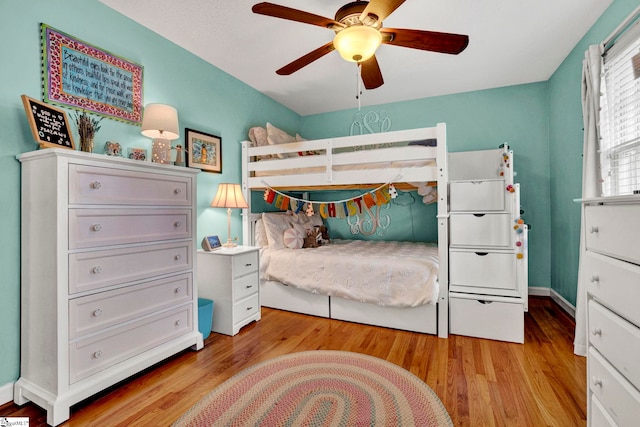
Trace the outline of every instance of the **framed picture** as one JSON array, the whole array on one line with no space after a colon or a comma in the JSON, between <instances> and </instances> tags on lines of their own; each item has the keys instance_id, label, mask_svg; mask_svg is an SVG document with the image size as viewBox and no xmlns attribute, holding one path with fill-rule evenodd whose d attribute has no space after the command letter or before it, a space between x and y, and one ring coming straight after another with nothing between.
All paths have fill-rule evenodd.
<instances>
[{"instance_id":1,"label":"framed picture","mask_svg":"<svg viewBox=\"0 0 640 427\"><path fill-rule=\"evenodd\" d=\"M130 159L142 161L146 161L148 156L147 155L147 150L142 148L130 148L132 147L128 148L128 158Z\"/></svg>"},{"instance_id":2,"label":"framed picture","mask_svg":"<svg viewBox=\"0 0 640 427\"><path fill-rule=\"evenodd\" d=\"M185 128L185 134L187 157L187 166L193 168L215 173L222 173L222 164L221 141L220 137L191 129Z\"/></svg>"},{"instance_id":3,"label":"framed picture","mask_svg":"<svg viewBox=\"0 0 640 427\"><path fill-rule=\"evenodd\" d=\"M23 104L32 133L35 141L39 143L40 148L62 148L75 149L72 133L70 129L68 118L65 111L22 94Z\"/></svg>"}]
</instances>

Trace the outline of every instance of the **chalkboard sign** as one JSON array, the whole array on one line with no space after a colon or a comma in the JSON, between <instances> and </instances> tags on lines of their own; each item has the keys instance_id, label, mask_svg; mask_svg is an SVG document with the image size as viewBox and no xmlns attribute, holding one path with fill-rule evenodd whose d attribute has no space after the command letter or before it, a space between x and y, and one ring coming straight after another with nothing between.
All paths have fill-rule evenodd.
<instances>
[{"instance_id":1,"label":"chalkboard sign","mask_svg":"<svg viewBox=\"0 0 640 427\"><path fill-rule=\"evenodd\" d=\"M25 95L22 95L22 100L34 139L40 144L40 148L44 148L51 147L75 149L72 134L69 126L69 122L65 111L63 110L36 100Z\"/></svg>"}]
</instances>

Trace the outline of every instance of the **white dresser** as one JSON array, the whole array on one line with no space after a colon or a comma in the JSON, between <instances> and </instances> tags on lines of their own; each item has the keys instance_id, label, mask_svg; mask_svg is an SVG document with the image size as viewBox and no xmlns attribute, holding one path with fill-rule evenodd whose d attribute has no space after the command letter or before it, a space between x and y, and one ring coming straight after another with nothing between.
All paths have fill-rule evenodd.
<instances>
[{"instance_id":1,"label":"white dresser","mask_svg":"<svg viewBox=\"0 0 640 427\"><path fill-rule=\"evenodd\" d=\"M212 331L232 336L237 334L241 328L251 322L260 320L261 316L259 286L259 248L247 246L238 246L231 248L221 248L212 252L198 251L198 286L200 297L214 300L214 309L212 325Z\"/></svg>"},{"instance_id":2,"label":"white dresser","mask_svg":"<svg viewBox=\"0 0 640 427\"><path fill-rule=\"evenodd\" d=\"M19 155L22 166L22 208L21 373L14 390L14 400L19 406L30 400L47 410L47 423L57 425L68 419L70 406L186 348L202 349L203 343L197 320L197 289L194 284L194 244L196 209L196 170L62 149L45 149Z\"/></svg>"},{"instance_id":3,"label":"white dresser","mask_svg":"<svg viewBox=\"0 0 640 427\"><path fill-rule=\"evenodd\" d=\"M640 196L584 200L586 252L582 254L587 293L588 334L589 340L587 373L588 377L588 420L590 426L637 426L640 420L640 229L637 225L640 218Z\"/></svg>"},{"instance_id":4,"label":"white dresser","mask_svg":"<svg viewBox=\"0 0 640 427\"><path fill-rule=\"evenodd\" d=\"M527 264L527 227L520 218L519 185L513 182L513 152L505 149L450 153L449 162L450 185L449 190L449 223L450 333L492 339L524 343L524 313L527 309L528 293Z\"/></svg>"}]
</instances>

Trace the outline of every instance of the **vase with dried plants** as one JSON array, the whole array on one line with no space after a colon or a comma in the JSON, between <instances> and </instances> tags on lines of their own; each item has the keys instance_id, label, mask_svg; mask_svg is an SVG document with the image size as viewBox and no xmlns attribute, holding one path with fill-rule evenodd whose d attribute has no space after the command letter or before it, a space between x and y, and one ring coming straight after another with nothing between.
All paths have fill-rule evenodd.
<instances>
[{"instance_id":1,"label":"vase with dried plants","mask_svg":"<svg viewBox=\"0 0 640 427\"><path fill-rule=\"evenodd\" d=\"M81 113L74 112L74 117L80 138L80 150L86 152L93 152L93 146L95 134L99 131L101 127L100 123L104 117L97 118L91 117L83 109Z\"/></svg>"}]
</instances>

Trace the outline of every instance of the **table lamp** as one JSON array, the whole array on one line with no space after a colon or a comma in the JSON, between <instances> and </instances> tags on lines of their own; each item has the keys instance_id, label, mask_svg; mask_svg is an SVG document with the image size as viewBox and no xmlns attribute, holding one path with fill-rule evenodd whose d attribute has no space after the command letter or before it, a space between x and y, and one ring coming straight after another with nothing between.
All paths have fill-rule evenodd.
<instances>
[{"instance_id":1,"label":"table lamp","mask_svg":"<svg viewBox=\"0 0 640 427\"><path fill-rule=\"evenodd\" d=\"M216 195L211 203L211 207L227 208L228 226L228 241L221 246L228 247L234 247L238 245L231 240L231 208L249 208L243 196L241 186L240 184L228 183L220 183L218 187Z\"/></svg>"},{"instance_id":2,"label":"table lamp","mask_svg":"<svg viewBox=\"0 0 640 427\"><path fill-rule=\"evenodd\" d=\"M147 104L144 110L141 133L145 136L152 138L152 161L166 164L170 162L170 156L171 140L179 138L179 130L177 110L169 105L159 104Z\"/></svg>"}]
</instances>

